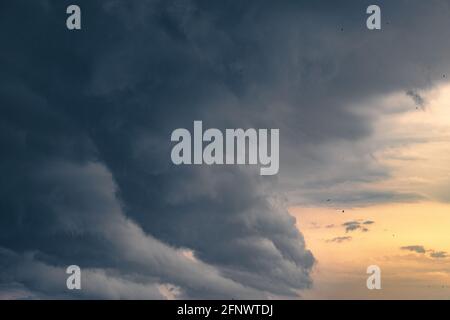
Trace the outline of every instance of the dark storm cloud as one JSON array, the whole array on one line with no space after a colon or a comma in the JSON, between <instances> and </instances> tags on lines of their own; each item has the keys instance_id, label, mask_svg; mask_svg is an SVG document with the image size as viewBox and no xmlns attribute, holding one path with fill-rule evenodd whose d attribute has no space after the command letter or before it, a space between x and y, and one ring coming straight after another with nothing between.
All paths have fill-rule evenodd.
<instances>
[{"instance_id":1,"label":"dark storm cloud","mask_svg":"<svg viewBox=\"0 0 450 320\"><path fill-rule=\"evenodd\" d=\"M7 263L1 266L0 275L0 279L5 285L0 289L6 298L27 298L31 299L54 298L68 298L75 293L66 290L65 285L67 275L64 268L49 265L35 259L34 254L19 255L2 249L0 252L1 261L6 261ZM125 298L132 299L163 299L158 287L151 281L146 282L141 280L141 282L113 274L101 269L96 270L86 269L82 275L82 290L76 293L80 298L115 299ZM21 283L22 287L17 288L17 282Z\"/></svg>"},{"instance_id":2,"label":"dark storm cloud","mask_svg":"<svg viewBox=\"0 0 450 320\"><path fill-rule=\"evenodd\" d=\"M264 190L272 184L238 168L177 168L169 165L170 131L210 112L218 99L226 102L227 95L235 100L223 85L226 80L210 59L221 59L212 53L202 54L183 37L178 25L184 14L178 5L153 2L134 2L124 10L124 2L98 2L83 6L87 26L91 15L118 26L104 29L102 33L83 31L78 34L51 32L56 22L55 12L64 6L51 6L40 13L50 15L41 29L18 30L36 52L37 59L23 59L19 65L11 64L2 78L2 96L5 103L2 112L2 147L8 154L3 160L3 174L12 177L2 188L6 197L2 203L1 246L15 252L38 252L26 266L19 253L4 256L14 267L3 271L3 282L19 282L35 292L57 296L64 294L63 267L74 262L87 270L114 270L116 277L97 277L98 281L121 297L135 297L137 282L119 280L137 273L144 279L140 297L154 298L160 296L154 290L161 284L172 284L179 287L184 297L226 298L263 297L264 293L294 295L295 291L310 285L309 271L314 261L295 225L295 219ZM196 262L184 257L178 248L190 248L195 252ZM10 37L8 50L18 50L23 44ZM89 296L109 297L108 292L88 290ZM50 34L54 37L49 49L42 45ZM39 6L22 3L16 10L28 5L39 11ZM22 266L26 273L11 272ZM7 59L21 58L5 52ZM107 284L117 282L117 287L112 289ZM149 15L139 21L139 14Z\"/></svg>"},{"instance_id":3,"label":"dark storm cloud","mask_svg":"<svg viewBox=\"0 0 450 320\"><path fill-rule=\"evenodd\" d=\"M82 293L89 297L162 297L161 286L175 286L183 298L255 298L277 295L294 296L311 285L310 271L315 261L286 206L281 190L303 195L309 201L323 197L325 188L356 181L368 182L389 176L385 169L374 165L369 146L354 148L354 143L371 134L371 116L351 111L368 97L432 86L447 66L450 49L446 34L434 30L449 30L447 3L385 2L383 15L392 21L386 31L371 33L365 29L365 1L323 2L276 1L77 1L82 8L83 30L69 33L64 26L66 2L3 1L0 13L1 62L0 93L1 202L0 245L2 249L1 285L39 296L58 296L67 294L61 287L64 266L79 263L96 285ZM170 161L170 133L178 127L191 128L193 121L201 119L208 128L281 128L281 168L279 177L261 177L252 170L240 167L174 167ZM362 190L356 202L367 201L368 195ZM192 250L194 258L183 256L183 249ZM404 196L387 194L382 199Z\"/></svg>"}]
</instances>

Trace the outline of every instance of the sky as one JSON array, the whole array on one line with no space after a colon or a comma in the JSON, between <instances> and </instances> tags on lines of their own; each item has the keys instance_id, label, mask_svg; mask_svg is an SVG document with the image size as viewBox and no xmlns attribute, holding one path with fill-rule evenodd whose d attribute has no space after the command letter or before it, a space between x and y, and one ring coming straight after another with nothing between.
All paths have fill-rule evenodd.
<instances>
[{"instance_id":1,"label":"sky","mask_svg":"<svg viewBox=\"0 0 450 320\"><path fill-rule=\"evenodd\" d=\"M450 171L448 167L450 155L450 4L446 1L380 1L382 30L366 29L368 1L178 1L128 0L28 1L21 0L0 2L0 176L0 299L421 299L450 297ZM261 176L253 166L175 166L170 159L172 130L192 127L195 120L210 128L276 128L280 130L280 167L277 176ZM66 7L74 2L82 9L82 30L71 31L66 28ZM82 290L67 290L65 267L74 264L82 269ZM375 264L382 269L382 290L367 290L367 266Z\"/></svg>"},{"instance_id":2,"label":"sky","mask_svg":"<svg viewBox=\"0 0 450 320\"><path fill-rule=\"evenodd\" d=\"M309 248L314 252L317 262L314 276L317 280L316 287L306 292L303 297L309 299L321 298L336 299L450 299L450 235L448 231L450 226L448 195L449 132L450 126L449 108L450 104L450 84L443 84L431 89L421 96L426 103L424 107L382 117L374 124L374 132L367 143L373 144L382 142L374 157L379 163L389 169L389 177L370 184L371 188L417 194L415 201L388 202L347 207L338 205L328 198L320 207L291 207L290 211L297 219L298 226L303 232ZM379 291L367 290L365 282L367 278L366 270L369 265L378 265L382 271L385 287ZM379 104L409 104L404 100L407 95L394 94L384 98ZM365 182L359 188L364 188Z\"/></svg>"}]
</instances>

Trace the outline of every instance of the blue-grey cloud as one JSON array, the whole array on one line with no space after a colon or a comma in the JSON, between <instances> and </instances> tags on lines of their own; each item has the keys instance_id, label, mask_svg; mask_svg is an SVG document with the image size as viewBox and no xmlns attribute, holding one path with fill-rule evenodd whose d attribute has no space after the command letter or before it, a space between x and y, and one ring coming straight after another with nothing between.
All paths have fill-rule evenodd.
<instances>
[{"instance_id":1,"label":"blue-grey cloud","mask_svg":"<svg viewBox=\"0 0 450 320\"><path fill-rule=\"evenodd\" d=\"M426 251L424 247L420 245L411 245L409 246L405 246L401 247L401 250L414 251L412 252L421 253L425 253Z\"/></svg>"},{"instance_id":2,"label":"blue-grey cloud","mask_svg":"<svg viewBox=\"0 0 450 320\"><path fill-rule=\"evenodd\" d=\"M352 221L348 221L342 224L343 228L344 227L346 232L351 232L356 230L360 230L362 232L368 232L369 230L367 226L370 225L374 224L375 222L371 220L361 221L354 220Z\"/></svg>"},{"instance_id":3,"label":"blue-grey cloud","mask_svg":"<svg viewBox=\"0 0 450 320\"><path fill-rule=\"evenodd\" d=\"M420 254L424 254L428 253L430 258L439 259L443 259L449 257L448 253L444 251L438 251L431 249L425 249L425 247L421 245L412 245L408 246L404 246L399 249L404 250L415 252Z\"/></svg>"},{"instance_id":4,"label":"blue-grey cloud","mask_svg":"<svg viewBox=\"0 0 450 320\"><path fill-rule=\"evenodd\" d=\"M449 255L447 252L443 251L433 251L430 253L430 257L438 259L446 258L450 256Z\"/></svg>"},{"instance_id":5,"label":"blue-grey cloud","mask_svg":"<svg viewBox=\"0 0 450 320\"><path fill-rule=\"evenodd\" d=\"M426 104L426 102L424 98L417 92L414 90L408 90L406 93L407 96L411 97L412 101L413 100L417 107L418 108L424 109Z\"/></svg>"},{"instance_id":6,"label":"blue-grey cloud","mask_svg":"<svg viewBox=\"0 0 450 320\"><path fill-rule=\"evenodd\" d=\"M347 241L351 241L352 239L352 237L350 236L339 236L341 237L337 237L330 239L326 240L326 242L330 242L341 243Z\"/></svg>"},{"instance_id":7,"label":"blue-grey cloud","mask_svg":"<svg viewBox=\"0 0 450 320\"><path fill-rule=\"evenodd\" d=\"M82 2L86 26L78 35L56 28L64 2L43 7L37 3L18 2L7 5L1 16L7 17L19 12L39 26L30 30L6 18L1 23L17 31L24 41L19 42L5 34L6 48L2 53L4 59L16 59L21 62L9 64L2 76L2 123L1 146L6 155L2 160L3 190L0 245L5 251L1 278L4 285L19 283L38 296L67 295L62 272L67 264L78 264L96 280L91 288L81 290L89 297L162 297L157 289L161 284L179 287L179 297L201 298L260 298L270 294L297 295L297 290L311 285L309 273L314 261L295 225L295 220L267 189L273 183L240 168L178 168L169 164L170 131L222 107L218 102L237 101L227 84L226 73L218 63L222 54L211 47L203 55L197 46L204 40L188 41L186 32L201 32L189 10L204 12L199 22L207 23L217 13L192 2L180 7L177 3L135 1L125 6L125 2ZM184 247L194 251L194 261L182 255ZM217 38L216 48L237 45ZM218 114L210 121L217 126L223 115ZM50 38L56 46L46 46L43 40ZM213 39L218 30L213 30L204 38ZM183 31L183 19L193 24ZM17 53L35 51L31 58ZM139 281L129 278L139 274Z\"/></svg>"}]
</instances>

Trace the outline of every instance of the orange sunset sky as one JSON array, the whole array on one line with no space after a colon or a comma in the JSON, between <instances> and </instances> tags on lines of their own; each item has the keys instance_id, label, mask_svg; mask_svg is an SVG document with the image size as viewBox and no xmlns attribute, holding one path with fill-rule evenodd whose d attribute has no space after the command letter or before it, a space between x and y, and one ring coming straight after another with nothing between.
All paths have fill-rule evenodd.
<instances>
[{"instance_id":1,"label":"orange sunset sky","mask_svg":"<svg viewBox=\"0 0 450 320\"><path fill-rule=\"evenodd\" d=\"M408 111L380 117L369 143L379 143L382 147L373 155L378 163L390 169L390 176L377 182L350 186L353 188L369 188L380 191L396 191L419 194L423 199L380 204L369 204L358 207L341 207L333 204L333 199L325 199L322 207L295 206L290 208L290 213L297 218L297 225L303 233L308 248L312 250L317 260L313 273L314 287L301 293L304 299L321 298L383 299L402 298L407 299L450 298L450 206L447 202L450 195L450 85L446 84L424 93L427 106L412 108ZM366 268L371 264L379 265L382 273L382 290L368 290L366 286ZM371 102L383 106L407 104L405 94L394 94ZM394 139L408 141L403 143L391 143ZM354 228L345 229L351 224Z\"/></svg>"}]
</instances>

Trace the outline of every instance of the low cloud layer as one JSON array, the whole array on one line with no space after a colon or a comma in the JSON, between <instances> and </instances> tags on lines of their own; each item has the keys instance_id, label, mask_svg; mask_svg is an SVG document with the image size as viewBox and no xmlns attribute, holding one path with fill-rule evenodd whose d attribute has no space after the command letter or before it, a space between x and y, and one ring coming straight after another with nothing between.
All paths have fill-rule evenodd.
<instances>
[{"instance_id":1,"label":"low cloud layer","mask_svg":"<svg viewBox=\"0 0 450 320\"><path fill-rule=\"evenodd\" d=\"M430 258L438 259L442 259L446 258L450 256L447 252L443 251L438 251L431 249L425 249L425 247L420 245L412 245L410 246L404 246L399 249L404 250L405 250L414 252L420 254L424 254L428 253Z\"/></svg>"},{"instance_id":2,"label":"low cloud layer","mask_svg":"<svg viewBox=\"0 0 450 320\"><path fill-rule=\"evenodd\" d=\"M368 226L373 224L376 222L369 220L363 221L359 221L355 220L353 221L348 221L342 224L342 225L345 229L346 232L350 232L358 230L362 232L367 232L369 231Z\"/></svg>"},{"instance_id":3,"label":"low cloud layer","mask_svg":"<svg viewBox=\"0 0 450 320\"><path fill-rule=\"evenodd\" d=\"M449 255L447 252L443 251L433 251L430 253L430 257L438 259L442 258L446 258L450 256Z\"/></svg>"},{"instance_id":4,"label":"low cloud layer","mask_svg":"<svg viewBox=\"0 0 450 320\"><path fill-rule=\"evenodd\" d=\"M413 245L409 246L405 246L401 247L401 250L405 250L414 252L419 253L425 253L426 251L424 247L422 246L416 245Z\"/></svg>"},{"instance_id":5,"label":"low cloud layer","mask_svg":"<svg viewBox=\"0 0 450 320\"><path fill-rule=\"evenodd\" d=\"M342 237L337 237L327 240L326 241L326 242L330 242L341 243L347 241L351 241L352 239L352 237L350 236L340 236Z\"/></svg>"}]
</instances>

